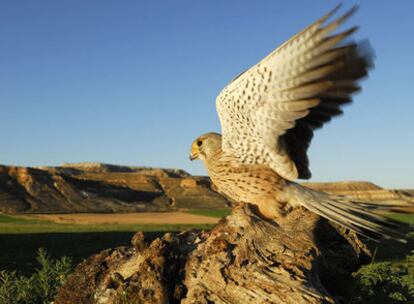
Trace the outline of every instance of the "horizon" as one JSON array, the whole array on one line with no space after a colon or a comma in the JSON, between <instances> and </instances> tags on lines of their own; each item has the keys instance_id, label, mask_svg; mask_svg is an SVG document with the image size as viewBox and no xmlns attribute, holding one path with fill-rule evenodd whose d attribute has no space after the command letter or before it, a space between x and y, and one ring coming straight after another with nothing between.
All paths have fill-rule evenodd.
<instances>
[{"instance_id":1,"label":"horizon","mask_svg":"<svg viewBox=\"0 0 414 304\"><path fill-rule=\"evenodd\" d=\"M66 168L75 167L75 168L91 166L100 166L98 165L109 166L126 168L137 169L150 169L148 170L156 169L177 171L183 171L191 176L196 177L208 177L207 174L196 175L198 174L192 174L184 169L171 167L154 167L150 166L130 165L123 165L111 163L93 162L78 162L76 163L63 163L59 165L53 166L18 166L0 164L0 166L5 166L22 168L26 168L39 169L41 170L45 168ZM340 183L370 183L380 187L387 190L414 190L414 189L410 188L387 188L367 180L341 180L323 181L303 180L299 180L300 183L335 183L333 184Z\"/></svg>"},{"instance_id":2,"label":"horizon","mask_svg":"<svg viewBox=\"0 0 414 304\"><path fill-rule=\"evenodd\" d=\"M94 162L118 165L182 169L193 175L207 175L200 162L189 162L188 155L192 141L202 133L221 130L215 108L215 98L223 87L238 74L256 63L276 47L332 9L338 3L334 1L296 1L285 3L266 1L251 2L245 1L175 2L159 1L148 2L127 1L117 5L110 1L75 1L59 3L49 0L35 3L30 1L0 3L0 36L2 40L0 51L0 84L0 102L2 117L0 121L1 164L27 167L56 166L65 163ZM368 181L383 187L403 189L414 188L413 134L414 88L411 82L414 77L413 40L409 39L414 23L410 15L414 8L414 2L402 1L397 4L355 1L343 5L339 13L343 13L355 3L360 4L360 9L341 29L357 25L360 29L355 36L357 40L368 39L376 55L374 68L362 83L362 92L355 95L353 104L344 108L344 115L336 118L315 133L309 152L312 179L299 182Z\"/></svg>"}]
</instances>

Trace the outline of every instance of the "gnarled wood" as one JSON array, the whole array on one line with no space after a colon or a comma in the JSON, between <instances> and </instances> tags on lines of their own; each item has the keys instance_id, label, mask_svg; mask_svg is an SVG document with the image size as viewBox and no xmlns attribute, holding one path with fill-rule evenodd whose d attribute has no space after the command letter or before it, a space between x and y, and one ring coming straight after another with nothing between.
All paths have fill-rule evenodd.
<instances>
[{"instance_id":1,"label":"gnarled wood","mask_svg":"<svg viewBox=\"0 0 414 304\"><path fill-rule=\"evenodd\" d=\"M81 263L59 292L55 299L55 304L72 303L260 303L337 303L346 297L349 277L369 254L368 250L355 234L333 226L312 213L300 208L295 209L277 223L263 220L256 215L253 206L245 205L241 207L236 207L231 215L225 218L209 232L189 231L174 235L168 233L146 245L143 233L137 233L132 240L132 246L103 251Z\"/></svg>"}]
</instances>

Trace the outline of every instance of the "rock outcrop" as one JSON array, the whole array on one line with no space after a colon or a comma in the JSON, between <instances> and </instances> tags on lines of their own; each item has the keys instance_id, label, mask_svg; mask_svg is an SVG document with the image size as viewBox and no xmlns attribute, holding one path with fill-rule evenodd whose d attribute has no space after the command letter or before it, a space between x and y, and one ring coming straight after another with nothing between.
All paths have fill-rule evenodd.
<instances>
[{"instance_id":1,"label":"rock outcrop","mask_svg":"<svg viewBox=\"0 0 414 304\"><path fill-rule=\"evenodd\" d=\"M55 304L67 304L71 303L86 304L98 303L103 304L128 303L217 303L337 303L340 299L345 303L349 292L351 275L363 262L369 261L370 252L356 235L332 225L310 212L298 207L278 222L267 222L255 215L254 206L246 205L234 209L232 214L224 219L209 232L189 231L174 235L169 233L153 241L149 244L145 243L143 233L139 232L132 239L132 246L106 250L94 255L78 265L75 271L59 291L54 301Z\"/></svg>"},{"instance_id":2,"label":"rock outcrop","mask_svg":"<svg viewBox=\"0 0 414 304\"><path fill-rule=\"evenodd\" d=\"M0 166L0 212L9 214L26 213L53 213L106 212L145 212L168 211L180 209L222 209L228 207L227 201L210 189L209 178L192 176L182 170L119 166L102 164L88 163L87 164L65 165L61 167L43 167L33 168L6 166Z\"/></svg>"}]
</instances>

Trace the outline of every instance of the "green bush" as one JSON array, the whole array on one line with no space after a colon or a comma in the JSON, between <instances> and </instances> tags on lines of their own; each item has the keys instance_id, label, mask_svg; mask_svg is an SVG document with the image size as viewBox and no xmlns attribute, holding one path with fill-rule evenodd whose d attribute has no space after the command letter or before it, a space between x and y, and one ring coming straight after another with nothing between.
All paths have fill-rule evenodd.
<instances>
[{"instance_id":1,"label":"green bush","mask_svg":"<svg viewBox=\"0 0 414 304\"><path fill-rule=\"evenodd\" d=\"M16 271L0 271L0 303L5 304L49 304L52 300L58 288L63 285L67 277L73 270L71 259L67 257L63 257L58 260L54 260L50 258L45 250L40 248L37 253L37 261L40 267L36 269L34 273L30 276L19 275Z\"/></svg>"},{"instance_id":2,"label":"green bush","mask_svg":"<svg viewBox=\"0 0 414 304\"><path fill-rule=\"evenodd\" d=\"M407 256L406 261L401 263L382 262L369 264L358 270L354 275L354 279L355 279L351 303L355 304L368 303L394 304L397 303L414 303L414 253Z\"/></svg>"}]
</instances>

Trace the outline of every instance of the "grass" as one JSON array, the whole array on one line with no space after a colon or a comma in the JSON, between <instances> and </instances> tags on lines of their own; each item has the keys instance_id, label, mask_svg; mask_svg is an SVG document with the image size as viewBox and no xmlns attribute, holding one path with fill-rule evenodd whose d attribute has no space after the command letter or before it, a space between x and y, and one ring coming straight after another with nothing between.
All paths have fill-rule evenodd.
<instances>
[{"instance_id":1,"label":"grass","mask_svg":"<svg viewBox=\"0 0 414 304\"><path fill-rule=\"evenodd\" d=\"M159 231L159 232L166 231L178 231L195 228L202 229L209 229L213 226L210 224L157 224L151 225L129 224L65 224L52 222L52 221L33 219L21 216L14 216L0 215L0 234L16 234L39 233L79 233L102 232L131 232L142 231L146 232Z\"/></svg>"},{"instance_id":2,"label":"grass","mask_svg":"<svg viewBox=\"0 0 414 304\"><path fill-rule=\"evenodd\" d=\"M396 220L409 224L413 225L414 223L414 216L413 214L403 213L392 213L387 216L395 220Z\"/></svg>"},{"instance_id":3,"label":"grass","mask_svg":"<svg viewBox=\"0 0 414 304\"><path fill-rule=\"evenodd\" d=\"M51 221L30 218L22 216L9 216L0 214L0 269L19 270L28 273L35 264L35 255L39 247L45 248L53 258L59 258L64 255L72 257L75 264L91 255L104 249L120 246L129 246L131 238L136 231L144 231L148 240L153 239L168 231L172 232L195 228L209 230L213 225L206 224L186 225L181 224L155 225L96 224L90 225L69 224L55 223ZM383 241L379 247L374 261L390 261L398 263L414 248L414 241L410 241L409 244L401 244L391 241ZM229 214L231 210L191 210L187 213L215 217L222 217ZM409 223L414 223L414 215L402 214L392 214L393 218ZM373 244L371 248L375 249L378 244Z\"/></svg>"},{"instance_id":4,"label":"grass","mask_svg":"<svg viewBox=\"0 0 414 304\"><path fill-rule=\"evenodd\" d=\"M35 258L37 250L41 247L46 249L52 258L56 259L64 256L68 256L72 258L74 263L78 263L87 257L102 250L119 246L129 246L131 239L135 232L140 231L144 231L148 241L153 239L161 235L166 232L172 232L185 230L194 228L201 229L210 229L214 225L204 224L197 224L140 225L106 224L83 225L77 224L63 224L45 220L32 219L22 216L14 216L0 215L0 270L17 270L27 274L31 272L36 262Z\"/></svg>"},{"instance_id":5,"label":"grass","mask_svg":"<svg viewBox=\"0 0 414 304\"><path fill-rule=\"evenodd\" d=\"M186 212L191 214L207 216L211 217L220 218L224 217L230 214L232 210L228 209L215 210L205 209L198 209L196 210L190 210L186 211Z\"/></svg>"}]
</instances>

